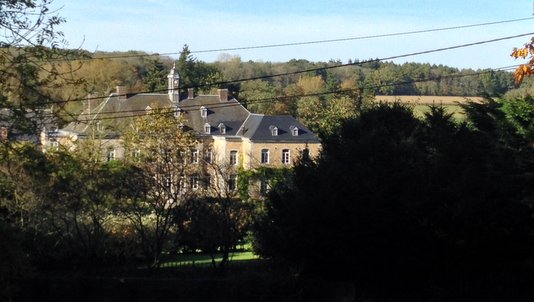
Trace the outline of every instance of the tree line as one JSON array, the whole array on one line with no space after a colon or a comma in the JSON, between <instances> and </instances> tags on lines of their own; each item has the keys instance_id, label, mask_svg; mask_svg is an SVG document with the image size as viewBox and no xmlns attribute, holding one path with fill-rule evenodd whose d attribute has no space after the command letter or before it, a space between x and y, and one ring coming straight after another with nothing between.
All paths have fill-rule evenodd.
<instances>
[{"instance_id":1,"label":"tree line","mask_svg":"<svg viewBox=\"0 0 534 302\"><path fill-rule=\"evenodd\" d=\"M202 92L210 92L209 83L256 77L265 79L226 84L253 112L293 114L321 135L324 149L316 160L303 157L291 171L259 171L278 177L265 201L252 202L239 191L227 192L227 185L206 196L190 190L208 180L193 173L192 135L178 130L178 121L162 112L135 120L130 132L124 133L128 155L124 161L101 161L103 151L96 138L85 141L76 153L65 150L44 153L32 143L1 138L0 149L0 299L11 300L15 284L33 271L61 267L70 269L141 261L157 268L163 254L185 251L223 252L223 267L230 251L241 239L249 238L258 254L288 269L294 275L355 282L369 294L380 289L404 289L410 283L450 294L448 283L470 276L491 285L488 296L505 286L528 283L521 275L532 276L532 256L534 251L533 186L534 99L526 94L465 105L466 120L456 121L440 107L434 107L422 118L415 117L411 108L398 104L370 104L373 94L443 94L447 95L502 94L511 87L512 76L505 72L488 72L476 77L443 77L463 70L426 64L377 62L282 77L266 77L274 73L284 73L339 64L335 61L319 63L296 59L286 63L243 62L237 57L225 57L214 63L199 62L185 47L176 63L184 87L195 86ZM79 112L87 92L106 96L116 84L129 86L135 91L166 90L164 79L173 59L145 57L118 59L105 58L82 60L95 55L61 49L54 27L63 21L47 11L48 1L5 1L0 4L0 20L5 29L0 50L0 105L10 113L0 116L0 123L27 135L38 131L33 117L46 107L67 121ZM414 81L430 75L442 78L432 82ZM355 92L341 95L327 93L339 88ZM228 180L228 175L220 172L218 177ZM225 171L220 165L211 169Z\"/></svg>"},{"instance_id":2,"label":"tree line","mask_svg":"<svg viewBox=\"0 0 534 302\"><path fill-rule=\"evenodd\" d=\"M73 57L56 68L71 75L74 85L64 85L59 89L52 89L52 95L59 100L67 102L71 112L79 112L82 106L80 101L68 102L85 98L89 94L107 96L118 85L128 86L132 92L141 92L166 91L166 75L174 63L180 75L184 95L186 87L197 87L198 93L209 93L218 88L228 88L235 97L247 105L251 111L259 113L299 115L294 100L307 93L324 93L323 99L328 100L352 94L364 99L374 95L427 95L458 96L503 95L514 87L513 73L503 71L460 69L441 65L414 63L399 64L372 60L365 61L351 60L346 64L340 61L316 62L300 59L294 59L287 62L266 62L242 61L240 57L226 54L221 55L217 61L209 63L196 59L185 44L178 59L156 55L149 55L140 51L83 53L79 60ZM339 68L331 68L339 65L347 65ZM304 70L312 70L304 73L297 73ZM335 93L343 90L349 92ZM286 75L270 77L279 74Z\"/></svg>"}]
</instances>

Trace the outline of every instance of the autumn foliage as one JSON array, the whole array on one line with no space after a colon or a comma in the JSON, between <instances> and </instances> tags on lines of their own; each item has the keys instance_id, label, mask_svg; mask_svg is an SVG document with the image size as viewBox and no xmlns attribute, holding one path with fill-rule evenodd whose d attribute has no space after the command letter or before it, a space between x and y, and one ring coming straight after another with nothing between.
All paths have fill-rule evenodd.
<instances>
[{"instance_id":1,"label":"autumn foliage","mask_svg":"<svg viewBox=\"0 0 534 302\"><path fill-rule=\"evenodd\" d=\"M534 36L530 42L525 44L523 48L514 48L511 56L516 59L520 58L525 59L529 56L529 60L527 63L519 65L515 71L514 76L516 85L521 84L525 76L529 76L534 74Z\"/></svg>"}]
</instances>

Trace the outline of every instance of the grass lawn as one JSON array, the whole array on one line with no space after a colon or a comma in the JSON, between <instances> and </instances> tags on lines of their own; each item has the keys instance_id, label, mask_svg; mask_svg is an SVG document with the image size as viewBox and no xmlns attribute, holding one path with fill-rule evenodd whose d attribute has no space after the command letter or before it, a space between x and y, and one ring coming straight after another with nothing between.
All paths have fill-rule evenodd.
<instances>
[{"instance_id":1,"label":"grass lawn","mask_svg":"<svg viewBox=\"0 0 534 302\"><path fill-rule=\"evenodd\" d=\"M177 267L182 266L201 265L199 266L211 265L211 259L210 255L202 253L187 253L174 255L166 259L162 262L161 267ZM259 259L259 256L254 254L252 251L241 251L229 254L230 261L241 261L254 260ZM217 254L215 260L218 262L222 260L222 254Z\"/></svg>"}]
</instances>

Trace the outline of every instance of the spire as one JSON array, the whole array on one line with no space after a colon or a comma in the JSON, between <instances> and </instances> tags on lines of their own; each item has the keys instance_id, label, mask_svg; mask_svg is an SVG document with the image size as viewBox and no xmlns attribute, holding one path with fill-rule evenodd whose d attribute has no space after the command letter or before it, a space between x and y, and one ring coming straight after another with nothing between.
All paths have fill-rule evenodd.
<instances>
[{"instance_id":1,"label":"spire","mask_svg":"<svg viewBox=\"0 0 534 302\"><path fill-rule=\"evenodd\" d=\"M180 77L177 71L176 70L176 65L174 61L172 68L169 73L167 77L168 79L168 93L169 99L175 103L178 103L179 99L179 81Z\"/></svg>"}]
</instances>

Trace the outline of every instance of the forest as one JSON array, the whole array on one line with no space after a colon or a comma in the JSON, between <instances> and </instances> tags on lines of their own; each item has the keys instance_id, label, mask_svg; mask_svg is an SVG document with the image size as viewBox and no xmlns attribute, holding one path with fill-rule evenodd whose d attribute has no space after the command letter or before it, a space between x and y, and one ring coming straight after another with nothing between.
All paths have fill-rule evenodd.
<instances>
[{"instance_id":1,"label":"forest","mask_svg":"<svg viewBox=\"0 0 534 302\"><path fill-rule=\"evenodd\" d=\"M370 59L366 60L317 62L296 59L282 63L242 61L239 56L221 54L217 61L209 63L198 60L189 50L185 44L178 59L136 51L83 53L56 64L55 69L69 76L58 80L48 93L55 101L53 110L63 123L75 120L88 96L101 102L119 85L126 86L131 93L152 92L167 92L166 75L174 63L180 76L180 86L184 98L188 88L194 88L198 94L212 94L219 88L228 88L232 95L253 113L272 114L288 114L296 117L313 130L327 129L340 118L354 116L359 108L374 101L374 95L453 96L469 97L480 96L505 96L513 91L515 96L524 95L531 85L527 79L518 90L514 85L513 73L506 71L458 69L441 65L414 63L397 64Z\"/></svg>"},{"instance_id":2,"label":"forest","mask_svg":"<svg viewBox=\"0 0 534 302\"><path fill-rule=\"evenodd\" d=\"M531 79L526 79L517 88L512 72L487 70L462 70L440 65L363 60L319 62L295 59L285 63L244 62L237 56L225 55L213 63L198 61L184 45L179 59L137 52L90 53L58 47L60 38L54 28L64 20L48 14L46 0L37 7L30 1L0 2L9 9L0 11L0 22L6 27L0 50L0 210L0 301L28 301L51 298L57 301L98 301L119 299L133 301L215 300L226 301L332 301L340 287L349 288L340 298L358 301L528 301L534 296L531 284L534 279L534 102ZM180 74L182 89L195 88L199 94L225 87L252 112L293 115L321 136L322 152L312 159L304 152L292 169L241 170L231 195L226 185L213 195L192 194L175 175L186 177L192 163L212 164L211 159L188 152L196 142L193 134L183 130L171 110L157 109L134 120L129 130L122 133L129 154L122 160L103 161L97 138L82 141L77 152L61 149L45 152L29 138L39 132L37 120L50 114L62 124L76 120L88 97L103 100L120 84L135 92L167 92L166 75L174 63ZM431 106L419 117L410 105L373 103L374 95L415 95L484 96L486 101L461 104L465 117L457 120L441 106ZM182 254L206 254L212 259L207 269L195 266L164 268L167 260ZM257 199L247 194L248 180L264 176L272 180L268 193ZM232 266L230 253L245 246L258 257L244 266Z\"/></svg>"}]
</instances>

